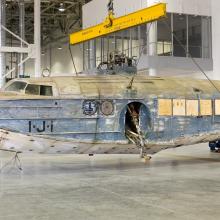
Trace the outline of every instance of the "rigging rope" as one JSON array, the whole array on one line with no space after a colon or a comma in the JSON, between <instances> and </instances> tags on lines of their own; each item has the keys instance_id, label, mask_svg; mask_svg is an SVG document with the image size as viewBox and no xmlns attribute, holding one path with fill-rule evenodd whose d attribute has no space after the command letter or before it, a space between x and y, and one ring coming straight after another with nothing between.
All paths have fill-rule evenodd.
<instances>
[{"instance_id":1,"label":"rigging rope","mask_svg":"<svg viewBox=\"0 0 220 220\"><path fill-rule=\"evenodd\" d=\"M139 57L136 63L135 67L137 68L138 65L140 61L140 59L143 53L147 46L146 41L144 46L143 44L143 46L139 55ZM128 89L132 89L133 83L136 75L134 73L134 75L130 81L128 86L127 87ZM151 26L152 26L152 21L149 25L149 28L147 29L146 36L148 36Z\"/></svg>"},{"instance_id":2,"label":"rigging rope","mask_svg":"<svg viewBox=\"0 0 220 220\"><path fill-rule=\"evenodd\" d=\"M78 74L75 64L72 52L70 44L69 45L69 50L71 58L74 68L76 76L78 76Z\"/></svg>"}]
</instances>

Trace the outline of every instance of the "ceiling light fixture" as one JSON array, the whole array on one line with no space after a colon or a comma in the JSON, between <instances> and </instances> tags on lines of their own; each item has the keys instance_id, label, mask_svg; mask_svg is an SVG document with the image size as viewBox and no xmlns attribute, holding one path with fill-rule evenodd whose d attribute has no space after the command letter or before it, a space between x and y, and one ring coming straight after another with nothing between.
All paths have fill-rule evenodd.
<instances>
[{"instance_id":1,"label":"ceiling light fixture","mask_svg":"<svg viewBox=\"0 0 220 220\"><path fill-rule=\"evenodd\" d=\"M64 3L60 3L60 7L57 9L61 12L63 12L67 9L64 7Z\"/></svg>"},{"instance_id":2,"label":"ceiling light fixture","mask_svg":"<svg viewBox=\"0 0 220 220\"><path fill-rule=\"evenodd\" d=\"M62 50L63 49L61 45L60 47L59 45L58 50Z\"/></svg>"}]
</instances>

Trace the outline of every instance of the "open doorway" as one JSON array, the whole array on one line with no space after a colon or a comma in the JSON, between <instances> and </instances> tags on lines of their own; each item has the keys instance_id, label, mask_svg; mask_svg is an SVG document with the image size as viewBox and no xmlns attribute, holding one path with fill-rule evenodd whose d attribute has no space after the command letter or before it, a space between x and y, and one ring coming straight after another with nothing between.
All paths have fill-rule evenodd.
<instances>
[{"instance_id":1,"label":"open doorway","mask_svg":"<svg viewBox=\"0 0 220 220\"><path fill-rule=\"evenodd\" d=\"M128 139L129 140L133 143L135 144L139 143L140 139L140 111L141 107L143 104L139 102L133 102L127 105L127 110L125 116L125 134Z\"/></svg>"}]
</instances>

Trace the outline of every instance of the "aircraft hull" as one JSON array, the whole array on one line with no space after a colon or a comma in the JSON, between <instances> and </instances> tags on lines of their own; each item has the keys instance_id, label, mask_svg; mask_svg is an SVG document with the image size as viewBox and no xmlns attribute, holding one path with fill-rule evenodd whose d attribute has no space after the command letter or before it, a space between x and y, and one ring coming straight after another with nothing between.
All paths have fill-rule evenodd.
<instances>
[{"instance_id":1,"label":"aircraft hull","mask_svg":"<svg viewBox=\"0 0 220 220\"><path fill-rule=\"evenodd\" d=\"M132 119L128 109L133 106L136 110L139 125L145 148L146 153L154 153L167 148L212 141L220 139L220 96L206 80L188 80L153 78L142 76L137 76L131 87L127 87L131 82L130 78L115 76L100 77L96 76L90 78L84 77L66 77L39 79L22 79L22 81L30 84L37 83L43 84L47 83L53 87L54 96L28 95L24 93L3 92L0 96L0 127L3 132L8 132L6 141L3 141L2 149L26 152L51 153L84 153L88 154L99 153L139 153L138 147L131 143L132 139L127 138L128 131L136 132L132 123ZM17 137L20 137L21 143L16 141ZM220 86L220 82L215 82L215 84ZM29 140L34 137L34 141ZM10 147L4 143L10 144Z\"/></svg>"}]
</instances>

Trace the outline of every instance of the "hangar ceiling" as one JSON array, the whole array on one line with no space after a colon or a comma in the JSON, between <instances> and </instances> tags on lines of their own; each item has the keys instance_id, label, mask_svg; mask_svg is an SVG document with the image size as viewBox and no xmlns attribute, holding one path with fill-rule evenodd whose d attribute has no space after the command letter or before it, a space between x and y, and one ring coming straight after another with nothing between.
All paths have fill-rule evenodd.
<instances>
[{"instance_id":1,"label":"hangar ceiling","mask_svg":"<svg viewBox=\"0 0 220 220\"><path fill-rule=\"evenodd\" d=\"M52 42L58 42L64 38L68 36L68 34L81 29L82 25L82 5L83 5L92 0L71 0L67 1L55 0L41 0L41 33L42 47ZM15 33L19 35L19 3L23 0L6 0L6 27ZM28 42L33 44L34 34L34 0L24 0L25 10L25 37ZM61 6L66 10L58 10ZM10 41L10 37L8 36L7 40Z\"/></svg>"}]
</instances>

